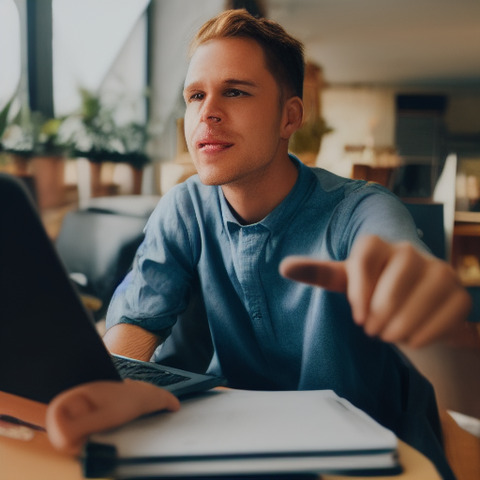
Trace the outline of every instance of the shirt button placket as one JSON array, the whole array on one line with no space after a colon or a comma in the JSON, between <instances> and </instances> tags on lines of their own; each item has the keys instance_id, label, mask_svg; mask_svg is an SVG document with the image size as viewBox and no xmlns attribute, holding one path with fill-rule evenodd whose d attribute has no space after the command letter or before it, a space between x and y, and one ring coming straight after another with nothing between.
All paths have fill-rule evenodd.
<instances>
[{"instance_id":1,"label":"shirt button placket","mask_svg":"<svg viewBox=\"0 0 480 480\"><path fill-rule=\"evenodd\" d=\"M243 241L243 255L245 268L242 283L244 287L247 308L250 313L252 324L258 336L263 337L267 334L263 320L263 306L265 301L263 293L263 287L260 280L259 269L260 260L264 250L264 246L268 236L268 232L260 225L257 225L244 230Z\"/></svg>"}]
</instances>

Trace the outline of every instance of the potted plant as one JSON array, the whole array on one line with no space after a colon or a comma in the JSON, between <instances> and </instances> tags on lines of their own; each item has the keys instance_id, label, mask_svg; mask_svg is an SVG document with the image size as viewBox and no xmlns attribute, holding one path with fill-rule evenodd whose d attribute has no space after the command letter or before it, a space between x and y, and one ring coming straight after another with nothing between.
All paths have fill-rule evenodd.
<instances>
[{"instance_id":1,"label":"potted plant","mask_svg":"<svg viewBox=\"0 0 480 480\"><path fill-rule=\"evenodd\" d=\"M10 119L10 114L15 99L11 99L0 113L0 142L2 151L9 156L9 163L11 173L27 178L33 175L34 188L40 208L47 208L59 205L63 202L64 184L64 159L68 146L60 141L59 133L63 118L47 118L39 112L33 112L24 106Z\"/></svg>"},{"instance_id":2,"label":"potted plant","mask_svg":"<svg viewBox=\"0 0 480 480\"><path fill-rule=\"evenodd\" d=\"M305 75L303 88L304 110L304 120L301 128L292 135L289 146L290 150L294 153L306 164L314 166L321 147L321 143L324 135L332 131L332 129L326 122L322 115L321 100L320 101L321 93L326 84L323 78L323 69L318 65L308 61L305 66Z\"/></svg>"},{"instance_id":3,"label":"potted plant","mask_svg":"<svg viewBox=\"0 0 480 480\"><path fill-rule=\"evenodd\" d=\"M91 189L94 196L101 187L99 178L102 165L106 162L123 162L131 166L134 179L134 193L140 193L141 180L143 168L150 160L146 150L148 138L148 124L135 121L124 121L118 120L120 110L125 106L125 102L118 98L109 103L100 96L86 89L80 89L82 99L81 108L66 119L61 128L61 133L65 140L71 147L73 156L87 158L91 165Z\"/></svg>"},{"instance_id":4,"label":"potted plant","mask_svg":"<svg viewBox=\"0 0 480 480\"><path fill-rule=\"evenodd\" d=\"M0 112L0 166L2 171L5 167L6 161L5 156L2 139L5 131L8 124L8 115L12 104L14 99L10 99Z\"/></svg>"},{"instance_id":5,"label":"potted plant","mask_svg":"<svg viewBox=\"0 0 480 480\"><path fill-rule=\"evenodd\" d=\"M320 116L315 116L315 117L306 121L299 130L296 131L292 136L290 141L289 148L305 163L309 165L314 165L317 156L320 150L322 139L324 135L332 131L332 128L328 126L325 120Z\"/></svg>"}]
</instances>

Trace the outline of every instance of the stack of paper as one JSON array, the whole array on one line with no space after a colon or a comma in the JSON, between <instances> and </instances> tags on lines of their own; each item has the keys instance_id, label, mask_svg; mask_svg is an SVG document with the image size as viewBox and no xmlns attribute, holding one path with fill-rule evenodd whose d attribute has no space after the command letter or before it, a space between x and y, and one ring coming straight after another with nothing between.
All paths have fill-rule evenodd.
<instances>
[{"instance_id":1,"label":"stack of paper","mask_svg":"<svg viewBox=\"0 0 480 480\"><path fill-rule=\"evenodd\" d=\"M397 439L393 433L381 426L370 417L330 390L314 391L290 391L276 392L233 390L218 390L183 401L179 412L165 412L143 418L109 432L93 436L85 451L84 472L87 477L112 475L116 478L191 476L209 476L233 474L288 473L347 473L398 473L400 469L397 459Z\"/></svg>"}]
</instances>

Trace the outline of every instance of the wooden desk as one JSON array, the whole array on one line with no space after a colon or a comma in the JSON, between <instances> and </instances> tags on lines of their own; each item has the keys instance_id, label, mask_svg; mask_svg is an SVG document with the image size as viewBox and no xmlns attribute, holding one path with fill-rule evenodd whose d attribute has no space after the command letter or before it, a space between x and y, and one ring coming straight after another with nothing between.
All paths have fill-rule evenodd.
<instances>
[{"instance_id":1,"label":"wooden desk","mask_svg":"<svg viewBox=\"0 0 480 480\"><path fill-rule=\"evenodd\" d=\"M32 441L27 442L0 437L0 452L1 476L2 480L83 480L79 462L74 458L62 455L54 450L50 445L45 433L37 433ZM385 477L355 477L356 479L369 480L440 480L440 477L431 463L418 452L401 441L399 447L401 463L405 470L401 475ZM324 475L321 480L351 480L352 477L329 475Z\"/></svg>"},{"instance_id":2,"label":"wooden desk","mask_svg":"<svg viewBox=\"0 0 480 480\"><path fill-rule=\"evenodd\" d=\"M83 480L80 464L76 458L63 455L56 451L50 444L45 432L37 431L31 440L20 440L0 436L0 475L2 480ZM385 477L391 480L440 480L440 477L431 462L418 452L400 440L399 445L400 461L405 471L400 475ZM38 425L44 425L46 406L29 400L0 392L0 414L13 415ZM346 480L353 477L330 475L324 475L321 480ZM380 480L384 477L360 477L364 480Z\"/></svg>"}]
</instances>

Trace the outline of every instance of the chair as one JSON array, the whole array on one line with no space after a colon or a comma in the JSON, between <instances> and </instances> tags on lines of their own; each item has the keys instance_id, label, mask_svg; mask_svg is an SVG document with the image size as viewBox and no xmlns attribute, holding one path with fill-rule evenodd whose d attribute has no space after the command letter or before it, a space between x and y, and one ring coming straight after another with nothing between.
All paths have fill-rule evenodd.
<instances>
[{"instance_id":1,"label":"chair","mask_svg":"<svg viewBox=\"0 0 480 480\"><path fill-rule=\"evenodd\" d=\"M97 320L104 315L110 299L115 289L130 268L135 252L143 239L143 229L146 222L146 218L84 210L79 210L67 214L64 218L56 243L57 250L66 267L68 272L79 288L80 292L84 295L98 299L100 303L94 315Z\"/></svg>"},{"instance_id":2,"label":"chair","mask_svg":"<svg viewBox=\"0 0 480 480\"><path fill-rule=\"evenodd\" d=\"M418 235L421 239L434 255L443 260L447 260L447 251L445 230L444 223L444 206L442 203L422 202L414 201L406 198L403 202L409 211L417 228Z\"/></svg>"},{"instance_id":3,"label":"chair","mask_svg":"<svg viewBox=\"0 0 480 480\"><path fill-rule=\"evenodd\" d=\"M125 195L126 196L92 198L83 209L70 212L64 217L56 243L57 250L66 267L67 271L78 286L81 293L85 296L99 300L98 308L94 308L94 315L97 320L103 317L114 290L129 270L136 251L143 239L143 230L149 216L161 197L155 196L147 196Z\"/></svg>"},{"instance_id":4,"label":"chair","mask_svg":"<svg viewBox=\"0 0 480 480\"><path fill-rule=\"evenodd\" d=\"M450 154L446 159L440 176L437 182L431 199L424 199L420 200L411 198L404 199L404 203L412 216L417 227L420 237L424 242L437 257L447 261L451 261L451 257L455 211L455 189L456 179L457 157L455 154Z\"/></svg>"}]
</instances>

